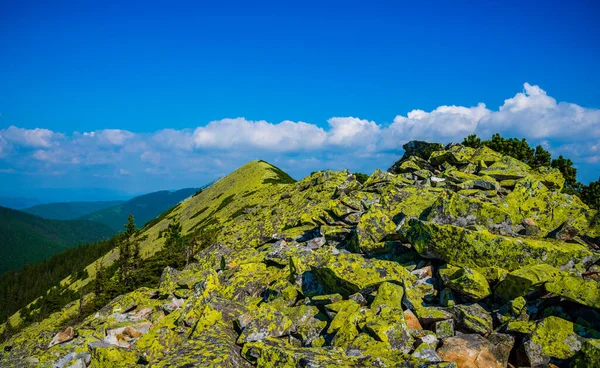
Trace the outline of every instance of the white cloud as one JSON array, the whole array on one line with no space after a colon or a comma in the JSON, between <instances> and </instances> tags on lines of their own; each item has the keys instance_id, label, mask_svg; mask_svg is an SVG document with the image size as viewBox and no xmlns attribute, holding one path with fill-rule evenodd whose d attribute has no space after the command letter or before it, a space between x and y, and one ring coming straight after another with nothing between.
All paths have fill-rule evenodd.
<instances>
[{"instance_id":1,"label":"white cloud","mask_svg":"<svg viewBox=\"0 0 600 368\"><path fill-rule=\"evenodd\" d=\"M151 163L154 165L158 165L160 162L160 153L156 152L148 151L146 151L142 153L140 157L142 161Z\"/></svg>"},{"instance_id":2,"label":"white cloud","mask_svg":"<svg viewBox=\"0 0 600 368\"><path fill-rule=\"evenodd\" d=\"M533 144L541 144L555 155L562 154L587 167L600 164L600 110L582 107L572 103L558 102L538 86L525 83L524 90L505 100L501 107L491 109L481 102L470 107L442 105L430 111L416 109L394 118L392 123L387 125L354 117L331 117L324 128L311 123L287 121L273 123L262 120L254 121L243 118L217 120L193 129L164 129L153 133L111 129L66 135L39 128L29 130L12 126L0 131L0 161L8 162L19 172L48 172L52 169L77 172L84 171L90 176L113 178L131 173L130 178L153 174L151 182L160 179L167 183L182 178L191 178L199 184L207 182L252 159L263 159L278 164L298 177L322 168L347 168L371 172L376 167L385 169L401 154L400 147L406 142L413 139L444 142L461 141L464 136L476 133L485 139L497 132L507 136L525 137Z\"/></svg>"},{"instance_id":3,"label":"white cloud","mask_svg":"<svg viewBox=\"0 0 600 368\"><path fill-rule=\"evenodd\" d=\"M60 139L63 135L59 133L56 133L50 130L37 128L33 129L25 129L11 126L6 129L0 131L0 137L4 140L21 146L33 148L47 148L51 147L55 139Z\"/></svg>"},{"instance_id":4,"label":"white cloud","mask_svg":"<svg viewBox=\"0 0 600 368\"><path fill-rule=\"evenodd\" d=\"M474 132L480 120L491 113L482 102L473 107L451 106L441 106L430 112L426 112L422 110L413 110L405 116L400 115L396 116L391 126L387 129L386 140L386 145L391 146L406 142L410 140L451 141L462 140L462 138Z\"/></svg>"},{"instance_id":5,"label":"white cloud","mask_svg":"<svg viewBox=\"0 0 600 368\"><path fill-rule=\"evenodd\" d=\"M334 145L337 145L347 147L366 146L373 150L375 145L378 141L380 136L380 127L374 122L352 117L335 117L328 120L330 130L328 133L329 142Z\"/></svg>"},{"instance_id":6,"label":"white cloud","mask_svg":"<svg viewBox=\"0 0 600 368\"><path fill-rule=\"evenodd\" d=\"M268 151L277 151L282 152L299 151L318 148L322 147L328 134L321 128L315 125L302 122L285 121L275 124L264 121L250 121L242 118L224 119L210 122L206 127L197 127L193 134L193 143L196 148L241 149L253 148Z\"/></svg>"},{"instance_id":7,"label":"white cloud","mask_svg":"<svg viewBox=\"0 0 600 368\"><path fill-rule=\"evenodd\" d=\"M483 135L490 135L497 132L535 139L547 139L556 138L561 140L568 139L587 139L591 137L600 137L600 110L596 109L584 108L576 104L564 102L558 102L538 86L533 86L525 82L523 92L517 94L512 98L506 99L498 111L484 117L479 121L476 132Z\"/></svg>"},{"instance_id":8,"label":"white cloud","mask_svg":"<svg viewBox=\"0 0 600 368\"><path fill-rule=\"evenodd\" d=\"M83 133L83 136L95 139L100 143L109 145L120 146L124 144L127 141L135 136L135 134L126 130L114 129L107 129L103 130Z\"/></svg>"}]
</instances>

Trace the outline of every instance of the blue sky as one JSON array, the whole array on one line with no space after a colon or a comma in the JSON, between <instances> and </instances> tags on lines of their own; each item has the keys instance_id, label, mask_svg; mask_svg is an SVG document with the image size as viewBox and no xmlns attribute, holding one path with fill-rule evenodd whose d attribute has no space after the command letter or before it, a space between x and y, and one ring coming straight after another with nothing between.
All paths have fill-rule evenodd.
<instances>
[{"instance_id":1,"label":"blue sky","mask_svg":"<svg viewBox=\"0 0 600 368\"><path fill-rule=\"evenodd\" d=\"M565 154L576 161L582 181L597 180L600 166L600 46L600 6L591 1L565 2L478 2L474 1L372 2L218 2L129 2L73 1L41 2L0 0L0 179L4 184L0 195L29 195L43 190L104 188L98 193L138 193L154 190L199 185L225 174L246 161L257 158L273 162L296 177L324 168L371 171L377 167L386 169L402 151L400 146L411 138L452 142L473 131L485 137L496 131L544 144L555 154Z\"/></svg>"}]
</instances>

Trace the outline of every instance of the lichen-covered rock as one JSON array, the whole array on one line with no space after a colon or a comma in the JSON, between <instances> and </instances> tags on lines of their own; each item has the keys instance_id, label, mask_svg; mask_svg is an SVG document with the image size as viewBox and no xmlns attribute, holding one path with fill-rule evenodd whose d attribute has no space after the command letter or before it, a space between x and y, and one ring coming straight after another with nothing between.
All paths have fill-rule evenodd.
<instances>
[{"instance_id":1,"label":"lichen-covered rock","mask_svg":"<svg viewBox=\"0 0 600 368\"><path fill-rule=\"evenodd\" d=\"M453 319L449 319L447 320L439 321L435 323L435 332L438 338L443 339L448 338L454 336L454 321Z\"/></svg>"},{"instance_id":2,"label":"lichen-covered rock","mask_svg":"<svg viewBox=\"0 0 600 368\"><path fill-rule=\"evenodd\" d=\"M600 309L600 281L596 279L585 280L578 276L562 272L556 277L555 277L545 284L545 288L549 292L571 301L593 308Z\"/></svg>"},{"instance_id":3,"label":"lichen-covered rock","mask_svg":"<svg viewBox=\"0 0 600 368\"><path fill-rule=\"evenodd\" d=\"M497 266L511 271L520 268L522 264L537 264L543 262L562 269L583 270L598 259L599 255L593 253L583 246L578 244L537 240L524 238L520 239L495 235L483 229L477 231L451 225L443 225L412 219L405 223L400 230L400 234L403 240L414 245L415 249L423 257L443 260L460 266L481 267Z\"/></svg>"},{"instance_id":4,"label":"lichen-covered rock","mask_svg":"<svg viewBox=\"0 0 600 368\"><path fill-rule=\"evenodd\" d=\"M377 290L377 294L370 306L371 309L376 310L381 307L385 305L393 309L402 309L402 300L404 293L403 287L401 285L395 284L388 282L383 282Z\"/></svg>"},{"instance_id":5,"label":"lichen-covered rock","mask_svg":"<svg viewBox=\"0 0 600 368\"><path fill-rule=\"evenodd\" d=\"M596 367L600 366L600 340L596 339L590 339L585 342L578 357L574 361L573 367L578 368Z\"/></svg>"},{"instance_id":6,"label":"lichen-covered rock","mask_svg":"<svg viewBox=\"0 0 600 368\"><path fill-rule=\"evenodd\" d=\"M479 304L475 303L470 305L458 305L454 307L458 322L458 328L467 332L474 332L483 335L491 333L493 329L493 321L491 315Z\"/></svg>"},{"instance_id":7,"label":"lichen-covered rock","mask_svg":"<svg viewBox=\"0 0 600 368\"><path fill-rule=\"evenodd\" d=\"M376 315L368 317L365 322L365 329L378 340L389 344L391 349L400 351L407 354L412 349L413 343L413 339L406 324L403 313L398 313L398 310L386 306L382 306Z\"/></svg>"},{"instance_id":8,"label":"lichen-covered rock","mask_svg":"<svg viewBox=\"0 0 600 368\"><path fill-rule=\"evenodd\" d=\"M560 272L557 268L546 264L534 265L526 266L509 273L503 281L499 283L493 294L504 302L508 302L508 301L521 296L525 296L529 293L535 290L547 282L557 277Z\"/></svg>"},{"instance_id":9,"label":"lichen-covered rock","mask_svg":"<svg viewBox=\"0 0 600 368\"><path fill-rule=\"evenodd\" d=\"M444 288L440 293L440 305L444 307L451 307L455 305L456 303L454 296L451 289L448 288Z\"/></svg>"},{"instance_id":10,"label":"lichen-covered rock","mask_svg":"<svg viewBox=\"0 0 600 368\"><path fill-rule=\"evenodd\" d=\"M381 208L376 207L372 207L368 212L362 215L356 229L357 237L357 242L356 246L357 250L363 253L374 253L385 249L385 245L383 243L386 237L394 233L396 226L390 217L383 212Z\"/></svg>"},{"instance_id":11,"label":"lichen-covered rock","mask_svg":"<svg viewBox=\"0 0 600 368\"><path fill-rule=\"evenodd\" d=\"M524 344L526 354L532 366L541 366L549 363L550 358L565 359L573 357L582 347L584 341L583 337L590 338L596 338L600 337L598 332L590 330L558 317L550 316L539 322L530 337Z\"/></svg>"},{"instance_id":12,"label":"lichen-covered rock","mask_svg":"<svg viewBox=\"0 0 600 368\"><path fill-rule=\"evenodd\" d=\"M496 204L481 200L477 198L469 197L450 192L448 196L439 196L428 211L426 220L440 224L447 224L465 227L476 225L484 226L491 232L504 235L511 235L514 233L512 215L504 208Z\"/></svg>"},{"instance_id":13,"label":"lichen-covered rock","mask_svg":"<svg viewBox=\"0 0 600 368\"><path fill-rule=\"evenodd\" d=\"M446 284L447 286L473 301L478 301L485 298L491 294L490 287L485 277L474 269L468 267L464 267L452 274Z\"/></svg>"},{"instance_id":14,"label":"lichen-covered rock","mask_svg":"<svg viewBox=\"0 0 600 368\"><path fill-rule=\"evenodd\" d=\"M314 271L321 282L329 289L346 297L354 293L368 289L374 289L383 282L390 281L403 284L405 280L410 280L411 276L409 272L395 262L373 259L367 259L357 254L341 253L337 255L332 255L322 266L314 267Z\"/></svg>"}]
</instances>

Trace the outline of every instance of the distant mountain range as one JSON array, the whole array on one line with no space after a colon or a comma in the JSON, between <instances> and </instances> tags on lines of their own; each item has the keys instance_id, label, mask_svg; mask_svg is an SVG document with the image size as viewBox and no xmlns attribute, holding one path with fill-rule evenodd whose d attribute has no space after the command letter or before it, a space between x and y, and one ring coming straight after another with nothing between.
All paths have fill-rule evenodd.
<instances>
[{"instance_id":1,"label":"distant mountain range","mask_svg":"<svg viewBox=\"0 0 600 368\"><path fill-rule=\"evenodd\" d=\"M73 220L106 208L117 206L125 202L126 201L99 201L95 202L62 202L42 204L23 209L22 211L47 219L66 220Z\"/></svg>"},{"instance_id":2,"label":"distant mountain range","mask_svg":"<svg viewBox=\"0 0 600 368\"><path fill-rule=\"evenodd\" d=\"M107 208L79 217L80 220L84 220L98 222L107 225L115 231L123 230L125 224L130 213L134 215L137 226L141 227L147 222L152 220L165 211L196 192L199 188L188 188L175 191L159 191L139 196L115 206Z\"/></svg>"},{"instance_id":3,"label":"distant mountain range","mask_svg":"<svg viewBox=\"0 0 600 368\"><path fill-rule=\"evenodd\" d=\"M20 211L0 206L0 274L10 270L18 269L24 265L40 261L73 246L108 238L122 230L130 213L134 215L137 226L141 227L181 201L197 192L198 188L187 188L175 191L160 191L139 196L126 201L68 202L41 204Z\"/></svg>"},{"instance_id":4,"label":"distant mountain range","mask_svg":"<svg viewBox=\"0 0 600 368\"><path fill-rule=\"evenodd\" d=\"M0 207L0 274L13 269L17 269L24 265L45 259L72 246L108 238L114 234L114 230L102 223L79 220L64 221L46 219L16 210Z\"/></svg>"}]
</instances>

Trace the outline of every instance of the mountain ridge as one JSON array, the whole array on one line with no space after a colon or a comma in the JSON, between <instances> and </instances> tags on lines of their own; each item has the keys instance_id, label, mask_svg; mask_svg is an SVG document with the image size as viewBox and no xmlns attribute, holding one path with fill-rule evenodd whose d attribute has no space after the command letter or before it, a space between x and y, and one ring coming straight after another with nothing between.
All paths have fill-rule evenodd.
<instances>
[{"instance_id":1,"label":"mountain ridge","mask_svg":"<svg viewBox=\"0 0 600 368\"><path fill-rule=\"evenodd\" d=\"M112 201L92 201L88 202L84 201L64 202L56 202L41 204L22 209L21 211L29 213L43 218L59 220L74 220L94 212L107 208L119 205L125 202L124 200L116 200Z\"/></svg>"},{"instance_id":2,"label":"mountain ridge","mask_svg":"<svg viewBox=\"0 0 600 368\"><path fill-rule=\"evenodd\" d=\"M600 269L600 229L597 213L575 196L560 192L565 181L558 169L532 167L485 147L474 149L460 145L423 146L392 165L388 171L375 170L362 184L348 171L318 171L297 182L263 160L250 162L195 196L190 197L146 225L134 237L145 260L173 245L172 233L181 225L181 237L190 241L212 228L210 245L198 251L190 264L179 269L165 268L158 285L147 285L116 297L82 322L70 324L80 307L77 300L38 324L24 328L1 346L9 351L3 361L10 364L28 356L34 364L55 364L59 358L80 364L127 366L136 363L228 367L239 366L409 366L452 367L458 364L475 364L471 357L482 357L489 366L537 366L550 363L591 362L599 337ZM74 281L65 279L61 287L78 290L93 281L98 262L107 267L119 259L118 249L114 249L86 268L89 278Z\"/></svg>"},{"instance_id":3,"label":"mountain ridge","mask_svg":"<svg viewBox=\"0 0 600 368\"><path fill-rule=\"evenodd\" d=\"M98 222L105 224L115 231L119 231L123 229L123 225L127 222L127 218L130 213L134 215L140 225L144 224L178 203L182 200L194 194L199 188L185 188L173 191L165 190L145 194L133 198L120 204L102 209L79 217L78 220L84 220Z\"/></svg>"}]
</instances>

